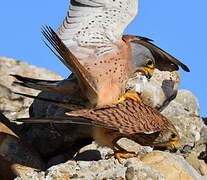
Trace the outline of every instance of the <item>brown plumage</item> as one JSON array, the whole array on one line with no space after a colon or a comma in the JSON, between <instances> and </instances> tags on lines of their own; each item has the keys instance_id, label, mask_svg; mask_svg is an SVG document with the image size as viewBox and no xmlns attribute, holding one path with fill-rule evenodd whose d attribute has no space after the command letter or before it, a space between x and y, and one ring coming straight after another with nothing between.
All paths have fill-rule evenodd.
<instances>
[{"instance_id":1,"label":"brown plumage","mask_svg":"<svg viewBox=\"0 0 207 180\"><path fill-rule=\"evenodd\" d=\"M101 3L96 0L78 0L80 1L72 0L68 15L61 26L56 33L49 27L43 27L42 33L58 53L57 54L50 48L56 55L75 75L82 93L82 97L88 100L88 104L84 105L86 107L97 107L94 109L90 109L70 112L63 116L46 119L23 119L20 121L31 122L51 122L64 123L89 124L94 126L94 137L99 144L111 147L114 151L123 149L117 145L116 141L122 137L130 138L143 145L162 146L173 148L177 145L179 138L176 130L170 121L169 121L155 110L141 103L130 100L125 101L116 105L118 98L123 95L126 83L133 70L142 72L145 77L150 72L152 76L154 70L154 66L157 62L159 67L165 70L165 67L160 65L154 58L168 61L168 65L173 67L169 69L177 70L179 64L184 70L189 71L186 66L162 50L150 43L148 39L140 37L128 36L121 36L127 25L132 21L137 12L137 0L132 0L113 1L103 0ZM133 43L138 44L138 49L145 52L141 53L141 57L133 59ZM155 58L148 57L149 53L145 53L147 48ZM68 88L57 89L61 92ZM174 88L169 88L170 91Z\"/></svg>"},{"instance_id":2,"label":"brown plumage","mask_svg":"<svg viewBox=\"0 0 207 180\"><path fill-rule=\"evenodd\" d=\"M94 127L94 132L93 134L94 138L99 145L108 146L114 150L115 154L119 152L128 153L128 151L120 147L117 143L118 139L125 137L133 140L138 143L142 145L157 146L163 146L172 149L177 148L179 141L179 136L175 128L171 122L157 111L157 110L145 105L141 102L138 102L127 98L124 102L116 104L112 106L108 106L100 108L92 109L88 109L73 111L69 112L64 115L56 117L35 119L35 118L18 119L17 121L29 123L47 123L51 122L56 123L69 123L90 125Z\"/></svg>"},{"instance_id":3,"label":"brown plumage","mask_svg":"<svg viewBox=\"0 0 207 180\"><path fill-rule=\"evenodd\" d=\"M131 62L131 53L130 46L129 42L120 41L119 47L115 47L113 53L108 54L98 58L98 59L94 60L94 63L88 62L88 60L78 59L74 56L72 52L67 48L54 31L49 27L47 26L42 28L42 33L45 37L60 55L58 55L46 44L52 51L76 76L80 87L85 97L87 97L91 105L99 107L117 102L118 98L124 93L125 86L128 79L132 71ZM80 63L83 61L85 62L84 66ZM110 91L111 88L114 91Z\"/></svg>"}]
</instances>

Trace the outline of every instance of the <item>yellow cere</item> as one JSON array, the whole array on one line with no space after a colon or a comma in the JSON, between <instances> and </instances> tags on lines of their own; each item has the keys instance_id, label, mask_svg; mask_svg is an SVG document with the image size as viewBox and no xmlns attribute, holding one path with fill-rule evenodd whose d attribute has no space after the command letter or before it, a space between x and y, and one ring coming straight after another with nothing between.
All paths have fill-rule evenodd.
<instances>
[{"instance_id":1,"label":"yellow cere","mask_svg":"<svg viewBox=\"0 0 207 180\"><path fill-rule=\"evenodd\" d=\"M154 73L154 69L145 67L144 69L145 71L146 76L147 75L149 71L152 75Z\"/></svg>"},{"instance_id":2,"label":"yellow cere","mask_svg":"<svg viewBox=\"0 0 207 180\"><path fill-rule=\"evenodd\" d=\"M172 141L174 142L170 142L170 145L171 149L178 148L180 145L179 141Z\"/></svg>"}]
</instances>

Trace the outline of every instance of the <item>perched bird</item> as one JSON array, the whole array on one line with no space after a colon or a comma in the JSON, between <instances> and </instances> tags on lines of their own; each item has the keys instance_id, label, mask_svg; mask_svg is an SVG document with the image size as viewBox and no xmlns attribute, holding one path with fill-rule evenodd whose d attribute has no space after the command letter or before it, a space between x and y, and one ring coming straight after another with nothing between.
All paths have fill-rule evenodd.
<instances>
[{"instance_id":1,"label":"perched bird","mask_svg":"<svg viewBox=\"0 0 207 180\"><path fill-rule=\"evenodd\" d=\"M124 102L116 104L112 106L107 106L100 108L90 109L86 109L74 111L69 112L63 115L55 117L43 118L30 118L18 119L17 121L21 122L32 123L47 123L51 122L56 123L65 123L80 124L89 125L93 126L93 136L95 140L99 145L104 146L108 146L114 151L114 155L118 160L121 164L121 158L126 158L133 157L136 153L127 151L127 149L124 149L116 142L120 139L124 137L131 139L140 144L145 146L160 147L165 147L171 150L176 150L179 145L179 137L178 133L172 123L155 109L148 106L139 101L132 100L130 96L129 100L128 97Z\"/></svg>"}]
</instances>

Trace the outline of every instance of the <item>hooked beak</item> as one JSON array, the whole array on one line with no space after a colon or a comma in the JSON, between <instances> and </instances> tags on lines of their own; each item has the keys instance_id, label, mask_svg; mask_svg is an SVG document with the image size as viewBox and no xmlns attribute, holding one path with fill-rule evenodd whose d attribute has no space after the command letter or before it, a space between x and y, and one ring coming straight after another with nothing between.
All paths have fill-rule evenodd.
<instances>
[{"instance_id":1,"label":"hooked beak","mask_svg":"<svg viewBox=\"0 0 207 180\"><path fill-rule=\"evenodd\" d=\"M134 73L140 72L144 75L145 75L147 79L150 79L153 75L154 71L155 70L147 67L139 67L135 69Z\"/></svg>"},{"instance_id":2,"label":"hooked beak","mask_svg":"<svg viewBox=\"0 0 207 180\"><path fill-rule=\"evenodd\" d=\"M149 79L153 76L154 70L154 69L149 68L145 67L144 69L145 73L145 76Z\"/></svg>"},{"instance_id":3,"label":"hooked beak","mask_svg":"<svg viewBox=\"0 0 207 180\"><path fill-rule=\"evenodd\" d=\"M172 142L164 143L154 144L154 147L158 147L159 148L163 147L168 149L169 150L174 153L177 152L178 148L179 150L179 145L180 145L179 141L170 141Z\"/></svg>"},{"instance_id":4,"label":"hooked beak","mask_svg":"<svg viewBox=\"0 0 207 180\"><path fill-rule=\"evenodd\" d=\"M173 141L169 143L169 147L172 152L177 152L178 148L179 150L179 145L180 145L179 141Z\"/></svg>"}]
</instances>

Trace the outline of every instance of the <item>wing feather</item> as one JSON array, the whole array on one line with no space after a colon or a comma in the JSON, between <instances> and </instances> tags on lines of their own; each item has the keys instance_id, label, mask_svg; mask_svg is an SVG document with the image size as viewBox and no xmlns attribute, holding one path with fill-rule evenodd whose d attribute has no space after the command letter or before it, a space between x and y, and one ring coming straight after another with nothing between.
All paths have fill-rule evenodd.
<instances>
[{"instance_id":1,"label":"wing feather","mask_svg":"<svg viewBox=\"0 0 207 180\"><path fill-rule=\"evenodd\" d=\"M57 31L57 34L67 47L82 47L91 48L95 50L99 54L101 54L112 50L112 44L116 44L121 40L123 32L130 22L133 20L137 13L138 9L138 0L70 0L70 7L66 17L61 25ZM107 47L107 51L103 50Z\"/></svg>"},{"instance_id":2,"label":"wing feather","mask_svg":"<svg viewBox=\"0 0 207 180\"><path fill-rule=\"evenodd\" d=\"M69 112L64 115L58 117L54 117L43 119L29 119L31 118L23 119L16 120L21 122L44 123L53 122L56 123L67 123L84 124L116 130L123 134L146 133L150 133L160 131L162 131L167 123L165 122L169 122L165 117L160 114L157 110L145 105L141 102L139 103L131 100L127 100L122 103L117 104L112 107L108 107L97 109L89 109L73 111Z\"/></svg>"},{"instance_id":3,"label":"wing feather","mask_svg":"<svg viewBox=\"0 0 207 180\"><path fill-rule=\"evenodd\" d=\"M81 65L79 61L73 54L65 45L53 30L51 27L47 26L43 26L42 31L42 33L44 36L58 53L59 53L59 55L54 51L50 47L46 42L46 44L49 48L60 60L67 67L76 75L77 79L82 91L84 92L88 92L91 96L96 97L97 97L97 92L96 88L97 88L95 83L93 79L89 73L85 68L83 65Z\"/></svg>"}]
</instances>

